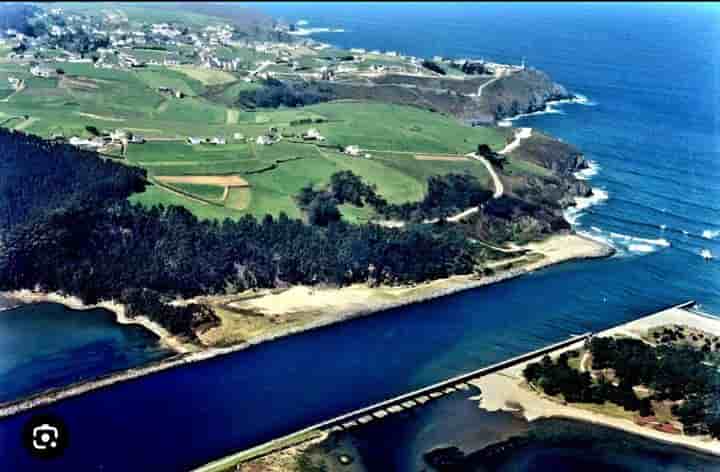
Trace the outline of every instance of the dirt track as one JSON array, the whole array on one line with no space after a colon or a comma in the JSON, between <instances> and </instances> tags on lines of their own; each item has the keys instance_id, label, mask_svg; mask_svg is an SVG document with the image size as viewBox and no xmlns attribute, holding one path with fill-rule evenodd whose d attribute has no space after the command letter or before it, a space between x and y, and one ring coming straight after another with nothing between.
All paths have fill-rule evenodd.
<instances>
[{"instance_id":1,"label":"dirt track","mask_svg":"<svg viewBox=\"0 0 720 472\"><path fill-rule=\"evenodd\" d=\"M432 161L466 161L469 159L465 156L457 155L458 156L448 155L429 155L417 154L413 157L417 160Z\"/></svg>"},{"instance_id":2,"label":"dirt track","mask_svg":"<svg viewBox=\"0 0 720 472\"><path fill-rule=\"evenodd\" d=\"M204 185L213 185L231 187L249 187L249 183L240 176L232 175L228 176L160 176L154 177L159 181L165 183L182 183Z\"/></svg>"}]
</instances>

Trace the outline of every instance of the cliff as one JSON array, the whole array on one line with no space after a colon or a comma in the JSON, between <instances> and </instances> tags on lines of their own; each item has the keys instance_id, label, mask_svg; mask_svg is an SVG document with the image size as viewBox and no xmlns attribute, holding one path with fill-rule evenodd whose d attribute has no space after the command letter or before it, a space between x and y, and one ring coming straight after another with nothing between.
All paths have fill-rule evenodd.
<instances>
[{"instance_id":1,"label":"cliff","mask_svg":"<svg viewBox=\"0 0 720 472\"><path fill-rule=\"evenodd\" d=\"M505 196L490 201L468 222L467 229L470 236L501 243L508 240L523 243L555 233L570 230L572 226L564 219L564 210L576 204L576 198L592 196L592 190L586 182L576 178L573 174L589 165L576 147L534 131L532 136L509 154L507 162L499 168L499 174L505 189Z\"/></svg>"},{"instance_id":2,"label":"cliff","mask_svg":"<svg viewBox=\"0 0 720 472\"><path fill-rule=\"evenodd\" d=\"M521 114L544 110L547 102L572 98L572 95L563 86L553 82L548 75L543 72L533 69L527 69L492 82L485 87L481 96L476 102L476 108L467 108L471 119L473 113L478 113L484 116L492 116L496 121Z\"/></svg>"}]
</instances>

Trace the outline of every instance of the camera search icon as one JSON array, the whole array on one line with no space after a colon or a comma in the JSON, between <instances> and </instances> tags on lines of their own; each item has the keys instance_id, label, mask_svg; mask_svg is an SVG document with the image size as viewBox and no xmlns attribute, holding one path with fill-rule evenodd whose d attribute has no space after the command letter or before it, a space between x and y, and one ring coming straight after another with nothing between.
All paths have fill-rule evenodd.
<instances>
[{"instance_id":1,"label":"camera search icon","mask_svg":"<svg viewBox=\"0 0 720 472\"><path fill-rule=\"evenodd\" d=\"M23 429L23 443L30 454L34 457L42 459L50 459L58 457L63 453L68 444L68 432L64 422L54 415L46 414L34 416L30 418Z\"/></svg>"}]
</instances>

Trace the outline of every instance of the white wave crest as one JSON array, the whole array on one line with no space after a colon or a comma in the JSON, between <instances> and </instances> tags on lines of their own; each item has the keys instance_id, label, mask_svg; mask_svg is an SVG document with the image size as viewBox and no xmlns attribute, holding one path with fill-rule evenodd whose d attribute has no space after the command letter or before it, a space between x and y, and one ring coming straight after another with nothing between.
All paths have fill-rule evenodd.
<instances>
[{"instance_id":1,"label":"white wave crest","mask_svg":"<svg viewBox=\"0 0 720 472\"><path fill-rule=\"evenodd\" d=\"M704 230L702 233L702 237L706 239L714 239L720 235L720 230Z\"/></svg>"},{"instance_id":2,"label":"white wave crest","mask_svg":"<svg viewBox=\"0 0 720 472\"><path fill-rule=\"evenodd\" d=\"M593 240L605 245L612 247L618 251L618 248L611 239L604 237L597 234L603 232L599 228L593 227L594 233L591 233L583 231L577 231L576 233L583 236L588 239Z\"/></svg>"},{"instance_id":3,"label":"white wave crest","mask_svg":"<svg viewBox=\"0 0 720 472\"><path fill-rule=\"evenodd\" d=\"M582 180L587 180L594 176L598 174L601 169L600 165L595 161L589 160L588 163L588 167L577 172L573 174L577 179Z\"/></svg>"},{"instance_id":4,"label":"white wave crest","mask_svg":"<svg viewBox=\"0 0 720 472\"><path fill-rule=\"evenodd\" d=\"M590 100L588 97L578 93L575 93L575 98L567 101L569 103L573 103L588 106L595 106L598 104L595 102Z\"/></svg>"},{"instance_id":5,"label":"white wave crest","mask_svg":"<svg viewBox=\"0 0 720 472\"><path fill-rule=\"evenodd\" d=\"M628 246L628 249L633 252L642 253L650 253L655 251L655 247L651 245L647 244L632 244Z\"/></svg>"},{"instance_id":6,"label":"white wave crest","mask_svg":"<svg viewBox=\"0 0 720 472\"><path fill-rule=\"evenodd\" d=\"M606 190L598 188L593 188L591 197L579 197L575 199L576 203L576 208L579 210L583 210L587 208L601 203L608 200L609 196Z\"/></svg>"},{"instance_id":7,"label":"white wave crest","mask_svg":"<svg viewBox=\"0 0 720 472\"><path fill-rule=\"evenodd\" d=\"M576 206L568 208L564 211L564 218L572 225L576 225L580 217L584 215L583 210L595 205L597 205L605 201L609 198L607 191L599 188L593 188L592 191L593 194L589 197L576 197L575 200Z\"/></svg>"},{"instance_id":8,"label":"white wave crest","mask_svg":"<svg viewBox=\"0 0 720 472\"><path fill-rule=\"evenodd\" d=\"M647 239L636 237L632 237L631 240L637 242L644 243L657 246L666 247L670 247L671 243L667 240L663 238L653 239Z\"/></svg>"}]
</instances>

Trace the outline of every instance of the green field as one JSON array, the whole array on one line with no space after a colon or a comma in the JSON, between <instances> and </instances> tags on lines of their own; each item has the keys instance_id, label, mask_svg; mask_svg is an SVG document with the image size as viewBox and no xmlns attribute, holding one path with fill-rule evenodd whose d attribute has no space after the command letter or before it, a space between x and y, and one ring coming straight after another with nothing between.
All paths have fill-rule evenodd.
<instances>
[{"instance_id":1,"label":"green field","mask_svg":"<svg viewBox=\"0 0 720 472\"><path fill-rule=\"evenodd\" d=\"M490 180L484 167L475 160L417 160L414 155L462 155L474 150L481 142L500 150L511 130L463 126L452 118L416 108L369 102L338 101L299 108L264 109L252 112L229 108L234 93L258 86L238 81L232 74L193 67L174 69L151 67L135 70L97 69L88 64L57 63L66 71L62 78L42 79L31 77L22 66L6 65L0 67L0 81L12 75L26 79L27 87L3 104L1 120L9 120L7 125L46 137L56 133L87 136L86 127L93 126L105 131L123 127L150 140L144 144L130 144L126 158L126 163L146 168L150 176L175 175L239 175L249 182L250 189L231 188L224 203L212 205L188 197L183 192L209 201L223 198L224 187L209 185L172 184L178 193L156 185L130 199L145 204L181 204L202 218L238 218L247 213L259 216L284 212L293 217L302 217L294 198L302 187L311 184L317 188L327 185L332 173L349 169L377 188L379 193L394 204L423 198L428 177L452 172L471 173L490 188ZM341 212L349 221L366 221L372 217L372 209L342 205ZM281 142L268 146L256 145L254 139L272 127L285 137ZM317 128L326 139L322 146L303 142L297 137L311 127ZM218 136L226 138L226 145L186 144L188 135L203 138ZM207 88L230 80L228 87L220 90L224 98L213 101L200 96ZM357 144L370 158L345 156L337 147ZM161 85L181 90L188 96L180 99L166 97L156 91ZM308 118L323 122L301 125L290 122ZM539 171L519 162L515 170ZM234 133L241 133L248 140L233 140Z\"/></svg>"},{"instance_id":2,"label":"green field","mask_svg":"<svg viewBox=\"0 0 720 472\"><path fill-rule=\"evenodd\" d=\"M220 201L222 199L224 192L224 187L213 185L198 184L178 183L168 184L172 187L206 200L216 200Z\"/></svg>"},{"instance_id":3,"label":"green field","mask_svg":"<svg viewBox=\"0 0 720 472\"><path fill-rule=\"evenodd\" d=\"M204 90L204 85L199 81L194 79L183 73L168 69L164 67L150 67L136 71L136 73L140 79L151 88L168 87L181 91L184 95L193 96L201 94Z\"/></svg>"}]
</instances>

